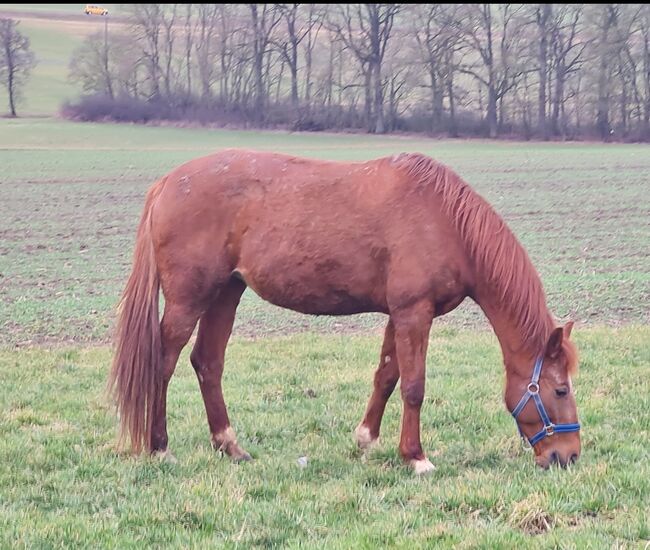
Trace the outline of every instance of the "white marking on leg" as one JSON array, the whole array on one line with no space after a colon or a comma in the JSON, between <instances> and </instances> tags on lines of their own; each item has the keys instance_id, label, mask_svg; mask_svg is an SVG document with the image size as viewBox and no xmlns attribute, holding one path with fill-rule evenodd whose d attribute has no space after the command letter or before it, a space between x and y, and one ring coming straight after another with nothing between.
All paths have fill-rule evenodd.
<instances>
[{"instance_id":1,"label":"white marking on leg","mask_svg":"<svg viewBox=\"0 0 650 550\"><path fill-rule=\"evenodd\" d=\"M390 355L386 355L384 359L384 360L386 364L390 362L391 361L391 357Z\"/></svg>"},{"instance_id":2,"label":"white marking on leg","mask_svg":"<svg viewBox=\"0 0 650 550\"><path fill-rule=\"evenodd\" d=\"M227 454L233 461L247 461L251 460L251 456L238 445L234 430L229 426L227 429L212 436L212 442L213 448L218 451Z\"/></svg>"},{"instance_id":3,"label":"white marking on leg","mask_svg":"<svg viewBox=\"0 0 650 550\"><path fill-rule=\"evenodd\" d=\"M212 435L212 441L213 445L217 450L227 452L229 445L237 445L237 441L235 433L231 426L227 426L229 427L221 432Z\"/></svg>"},{"instance_id":4,"label":"white marking on leg","mask_svg":"<svg viewBox=\"0 0 650 550\"><path fill-rule=\"evenodd\" d=\"M430 460L426 458L421 460L412 460L410 464L414 469L415 475L424 475L430 473L435 470L435 466L429 461Z\"/></svg>"},{"instance_id":5,"label":"white marking on leg","mask_svg":"<svg viewBox=\"0 0 650 550\"><path fill-rule=\"evenodd\" d=\"M361 449L366 450L370 449L378 444L378 438L373 438L368 427L363 424L359 424L355 430L354 434L354 438L357 444Z\"/></svg>"},{"instance_id":6,"label":"white marking on leg","mask_svg":"<svg viewBox=\"0 0 650 550\"><path fill-rule=\"evenodd\" d=\"M172 464L177 464L178 460L174 456L169 449L162 451L155 451L152 456L157 459L161 462Z\"/></svg>"}]
</instances>

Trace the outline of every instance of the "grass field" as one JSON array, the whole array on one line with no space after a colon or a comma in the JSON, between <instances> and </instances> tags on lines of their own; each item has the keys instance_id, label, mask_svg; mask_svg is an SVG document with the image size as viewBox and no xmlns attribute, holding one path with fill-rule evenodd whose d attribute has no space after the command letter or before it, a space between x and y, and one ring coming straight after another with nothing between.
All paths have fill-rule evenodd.
<instances>
[{"instance_id":1,"label":"grass field","mask_svg":"<svg viewBox=\"0 0 650 550\"><path fill-rule=\"evenodd\" d=\"M130 268L131 250L146 188L170 169L188 159L222 148L245 146L327 158L359 160L406 151L422 151L453 166L498 209L521 240L543 278L552 310L561 318L572 317L582 325L646 323L650 320L650 272L646 249L650 238L647 185L650 162L647 145L536 144L447 141L390 137L374 138L350 135L312 135L200 130L72 123L51 120L0 120L0 188L3 200L0 204L0 344L21 344L69 341L103 341L109 336L114 306ZM279 334L296 329L339 331L373 328L384 322L380 317L312 318L285 312L260 302L247 292L239 314L238 331L245 335ZM487 327L485 320L469 302L441 321L459 326Z\"/></svg>"},{"instance_id":2,"label":"grass field","mask_svg":"<svg viewBox=\"0 0 650 550\"><path fill-rule=\"evenodd\" d=\"M444 141L409 138L245 132L68 123L50 119L0 120L0 463L0 547L245 547L462 547L643 548L649 539L650 334L648 304L650 277L647 179L650 169L648 146ZM109 338L114 308L130 268L131 250L146 188L166 171L186 160L221 148L245 146L334 159L360 160L405 151L422 151L450 164L496 207L527 248L544 281L554 314L579 321L574 333L582 352L582 371L576 382L585 453L578 464L566 471L538 471L520 445L514 424L501 403L503 378L497 342L477 308L467 304L434 324L430 343L427 396L423 413L423 442L438 470L429 478L417 480L398 458L399 397L391 399L385 421L382 447L364 460L352 444L351 431L363 413L380 345L383 317L315 318L284 311L264 303L247 290L228 354L224 390L241 443L257 458L252 464L234 465L210 451L201 397L185 351L170 389L169 418L171 446L180 463L174 465L121 454L115 447L115 419L102 393L110 360ZM303 455L309 458L305 469L295 462Z\"/></svg>"},{"instance_id":3,"label":"grass field","mask_svg":"<svg viewBox=\"0 0 650 550\"><path fill-rule=\"evenodd\" d=\"M438 469L428 478L419 479L402 466L396 450L400 408L396 395L389 403L384 423L382 446L364 461L351 440L351 431L362 415L380 340L376 337L304 335L254 341L236 339L228 352L224 391L239 438L256 460L238 466L212 452L198 386L185 354L170 387L169 410L170 445L179 461L177 465L123 455L114 450L114 422L102 394L109 354L107 348L66 348L0 352L0 462L0 548L92 547L267 548L354 548L642 548L650 538L648 507L650 495L650 388L649 329L594 329L575 335L583 353L582 372L577 381L577 399L583 424L583 458L569 470L542 471L535 467L530 453L522 449L513 422L502 406L500 354L490 334L450 330L434 331L429 352L428 391L422 417L423 441ZM303 469L296 461L306 455L308 462Z\"/></svg>"}]
</instances>

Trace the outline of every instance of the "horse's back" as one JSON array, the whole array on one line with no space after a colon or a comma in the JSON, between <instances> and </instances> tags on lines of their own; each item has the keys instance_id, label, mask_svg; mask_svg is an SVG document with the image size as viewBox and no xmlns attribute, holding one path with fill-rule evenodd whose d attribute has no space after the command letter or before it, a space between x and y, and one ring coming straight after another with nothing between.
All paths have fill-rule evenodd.
<instances>
[{"instance_id":1,"label":"horse's back","mask_svg":"<svg viewBox=\"0 0 650 550\"><path fill-rule=\"evenodd\" d=\"M449 264L454 244L445 221L433 213L430 198L410 184L388 158L349 163L300 158L282 154L236 150L226 150L185 164L168 175L155 212L157 254L162 271L183 271L194 279L194 286L217 285L236 273L265 300L306 313L345 314L367 311L388 311L388 288L397 281L401 294L427 292L432 271L456 274L460 269ZM423 248L438 251L436 259L422 254Z\"/></svg>"}]
</instances>

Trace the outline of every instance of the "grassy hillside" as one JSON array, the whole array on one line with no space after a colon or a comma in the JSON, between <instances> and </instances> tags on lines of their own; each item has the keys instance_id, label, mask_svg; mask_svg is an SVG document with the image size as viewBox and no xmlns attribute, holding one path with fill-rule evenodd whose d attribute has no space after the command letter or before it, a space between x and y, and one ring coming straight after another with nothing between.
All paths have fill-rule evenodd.
<instances>
[{"instance_id":1,"label":"grassy hillside","mask_svg":"<svg viewBox=\"0 0 650 550\"><path fill-rule=\"evenodd\" d=\"M80 92L79 87L68 81L68 66L74 49L80 45L84 37L98 30L103 30L105 21L100 17L83 15L84 4L0 4L0 17L10 17L20 21L19 30L29 37L31 46L38 62L23 93L23 99L18 106L18 113L22 116L49 116L57 114L63 101L77 96ZM0 115L8 111L6 90L0 87ZM111 14L119 13L119 5L101 4L110 10Z\"/></svg>"}]
</instances>

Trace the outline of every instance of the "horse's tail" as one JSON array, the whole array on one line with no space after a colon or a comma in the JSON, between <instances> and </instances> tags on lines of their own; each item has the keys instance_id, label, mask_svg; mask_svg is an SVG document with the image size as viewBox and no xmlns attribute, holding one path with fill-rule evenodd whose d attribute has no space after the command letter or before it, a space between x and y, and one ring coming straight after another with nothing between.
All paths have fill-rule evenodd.
<instances>
[{"instance_id":1,"label":"horse's tail","mask_svg":"<svg viewBox=\"0 0 650 550\"><path fill-rule=\"evenodd\" d=\"M151 451L151 435L154 403L160 390L162 359L162 350L159 320L159 275L155 261L151 230L152 208L163 186L163 179L150 189L147 195L143 214L138 229L133 259L133 267L118 308L118 321L116 331L116 348L108 384L120 417L120 446L129 435L133 452L138 453L144 450Z\"/></svg>"}]
</instances>

